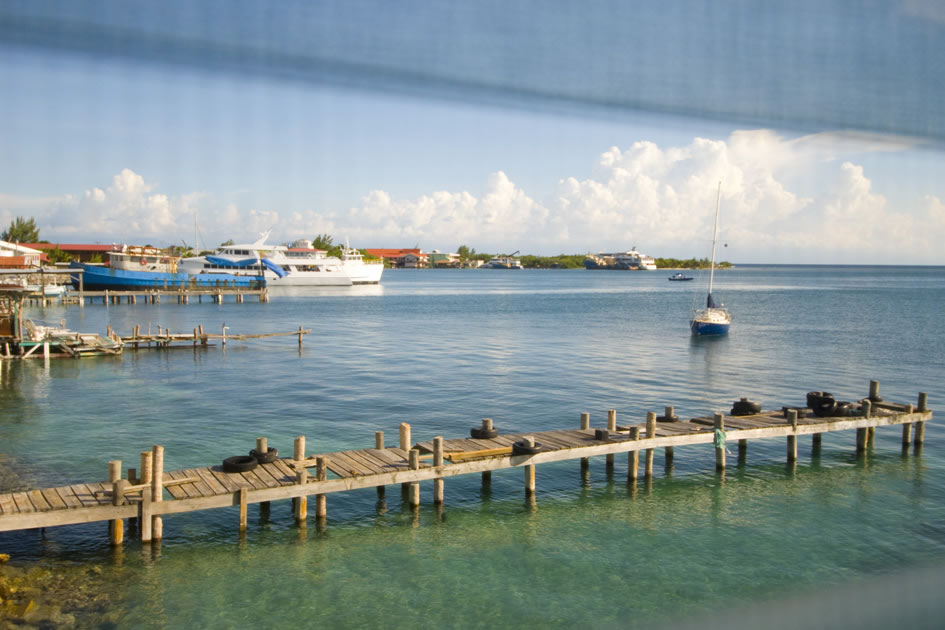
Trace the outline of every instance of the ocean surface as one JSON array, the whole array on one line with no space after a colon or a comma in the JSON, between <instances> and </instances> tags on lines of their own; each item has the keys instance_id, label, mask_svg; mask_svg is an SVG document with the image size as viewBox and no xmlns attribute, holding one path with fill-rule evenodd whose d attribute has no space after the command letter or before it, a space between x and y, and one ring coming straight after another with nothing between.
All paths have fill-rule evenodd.
<instances>
[{"instance_id":1,"label":"ocean surface","mask_svg":"<svg viewBox=\"0 0 945 630\"><path fill-rule=\"evenodd\" d=\"M106 478L109 459L137 468L140 451L164 445L166 470L212 464L253 448L259 435L288 456L295 436L306 435L308 454L373 446L375 430L396 444L398 423L411 422L414 441L465 435L486 416L507 432L578 427L580 412L590 412L592 426L605 426L607 409L616 409L619 423L640 421L671 403L680 416L706 415L746 395L768 408L802 404L807 390L828 390L844 401L862 398L875 378L885 399L910 403L924 390L934 411L942 405L945 376L945 267L744 266L716 274L716 295L733 313L732 333L724 338L691 338L687 317L700 283L667 283L668 272L388 270L381 286L275 291L270 303L94 305L28 310L27 317L85 332L128 332L134 327L259 333L311 328L300 351L293 337L227 343L226 347L127 352L122 357L6 363L0 378L0 453L20 481L37 488ZM327 526L295 527L289 502L274 502L267 520L251 505L249 529L241 540L236 508L166 517L163 543L147 551L131 535L119 552L109 548L105 523L0 535L0 553L12 553L15 562L56 567L96 565L113 588L110 606L120 628L230 628L263 623L271 627L621 627L684 623L791 597L812 597L856 584L873 584L923 567L945 567L945 438L935 419L919 455L901 450L899 427L879 429L867 457L855 457L855 432L825 435L821 454L812 456L809 438L800 438L798 465L787 467L783 439L750 443L746 464L716 475L710 446L678 447L671 468L657 450L654 480L626 485L626 458L619 456L611 478L597 457L584 478L577 461L538 466L535 503L525 501L521 470L496 472L487 491L477 475L447 480L445 509L432 506L432 484L423 483L420 512L409 510L393 486L380 504L373 488L329 496ZM900 614L908 602L888 603Z\"/></svg>"}]
</instances>

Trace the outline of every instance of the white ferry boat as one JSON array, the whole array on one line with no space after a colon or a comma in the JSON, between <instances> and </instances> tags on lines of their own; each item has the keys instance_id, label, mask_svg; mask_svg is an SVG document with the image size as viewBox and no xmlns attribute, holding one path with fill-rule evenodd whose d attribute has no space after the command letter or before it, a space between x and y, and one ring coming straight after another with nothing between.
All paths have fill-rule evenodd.
<instances>
[{"instance_id":1,"label":"white ferry boat","mask_svg":"<svg viewBox=\"0 0 945 630\"><path fill-rule=\"evenodd\" d=\"M502 269L506 270L513 269L524 269L519 259L513 257L520 252L517 251L508 256L495 256L480 267L483 269Z\"/></svg>"},{"instance_id":2,"label":"white ferry boat","mask_svg":"<svg viewBox=\"0 0 945 630\"><path fill-rule=\"evenodd\" d=\"M584 262L586 269L603 270L657 270L657 266L654 258L637 251L633 247L630 251L610 253L588 254Z\"/></svg>"},{"instance_id":3,"label":"white ferry boat","mask_svg":"<svg viewBox=\"0 0 945 630\"><path fill-rule=\"evenodd\" d=\"M183 258L178 265L180 271L190 274L217 273L240 275L265 276L267 286L348 286L354 284L341 259L326 256L325 250L313 249L309 247L289 248L283 245L266 245L265 241L269 235L267 231L254 243L223 246L211 255Z\"/></svg>"},{"instance_id":4,"label":"white ferry boat","mask_svg":"<svg viewBox=\"0 0 945 630\"><path fill-rule=\"evenodd\" d=\"M365 261L360 251L349 246L347 242L342 249L341 263L344 269L351 279L352 284L379 284L384 268L383 261Z\"/></svg>"}]
</instances>

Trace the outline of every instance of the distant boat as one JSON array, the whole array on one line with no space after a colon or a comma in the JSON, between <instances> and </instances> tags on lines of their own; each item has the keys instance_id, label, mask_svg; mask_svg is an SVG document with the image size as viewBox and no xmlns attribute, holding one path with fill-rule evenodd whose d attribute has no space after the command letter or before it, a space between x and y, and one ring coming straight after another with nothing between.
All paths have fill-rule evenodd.
<instances>
[{"instance_id":1,"label":"distant boat","mask_svg":"<svg viewBox=\"0 0 945 630\"><path fill-rule=\"evenodd\" d=\"M584 263L586 269L591 270L657 270L656 261L652 257L637 251L634 246L630 251L609 253L587 254Z\"/></svg>"},{"instance_id":2,"label":"distant boat","mask_svg":"<svg viewBox=\"0 0 945 630\"><path fill-rule=\"evenodd\" d=\"M677 273L668 277L668 281L689 281L693 280L693 276L687 276L682 273Z\"/></svg>"},{"instance_id":3,"label":"distant boat","mask_svg":"<svg viewBox=\"0 0 945 630\"><path fill-rule=\"evenodd\" d=\"M731 323L731 316L724 306L716 304L712 296L716 249L720 200L721 181L720 180L717 193L717 200L713 234L709 281L705 308L696 310L691 313L690 326L692 335L700 336L711 335L723 335L728 333Z\"/></svg>"},{"instance_id":4,"label":"distant boat","mask_svg":"<svg viewBox=\"0 0 945 630\"><path fill-rule=\"evenodd\" d=\"M523 269L521 262L516 258L513 257L520 252L517 251L508 256L498 256L494 257L481 266L482 269Z\"/></svg>"}]
</instances>

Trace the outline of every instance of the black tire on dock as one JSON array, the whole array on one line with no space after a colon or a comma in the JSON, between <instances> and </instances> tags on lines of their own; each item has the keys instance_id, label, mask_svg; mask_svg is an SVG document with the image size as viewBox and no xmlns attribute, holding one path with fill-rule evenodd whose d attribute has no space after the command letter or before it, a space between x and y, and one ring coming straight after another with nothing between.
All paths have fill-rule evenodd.
<instances>
[{"instance_id":1,"label":"black tire on dock","mask_svg":"<svg viewBox=\"0 0 945 630\"><path fill-rule=\"evenodd\" d=\"M734 403L731 411L731 415L736 416L742 416L753 415L761 412L762 407L760 403L756 403L744 397Z\"/></svg>"},{"instance_id":2,"label":"black tire on dock","mask_svg":"<svg viewBox=\"0 0 945 630\"><path fill-rule=\"evenodd\" d=\"M658 416L656 419L657 422L679 422L679 416L675 415L669 416L664 415L662 416Z\"/></svg>"},{"instance_id":3,"label":"black tire on dock","mask_svg":"<svg viewBox=\"0 0 945 630\"><path fill-rule=\"evenodd\" d=\"M786 418L790 410L796 410L798 419L806 418L811 412L810 408L802 407L782 407L782 412L785 418Z\"/></svg>"},{"instance_id":4,"label":"black tire on dock","mask_svg":"<svg viewBox=\"0 0 945 630\"><path fill-rule=\"evenodd\" d=\"M823 401L828 399L833 400L834 399L833 394L827 392L813 391L808 393L807 394L807 407L813 409L819 405Z\"/></svg>"},{"instance_id":5,"label":"black tire on dock","mask_svg":"<svg viewBox=\"0 0 945 630\"><path fill-rule=\"evenodd\" d=\"M235 473L246 472L252 470L259 465L256 458L248 455L241 455L239 456L233 456L223 460L223 468L224 472Z\"/></svg>"},{"instance_id":6,"label":"black tire on dock","mask_svg":"<svg viewBox=\"0 0 945 630\"><path fill-rule=\"evenodd\" d=\"M278 453L277 449L273 447L269 447L266 453L259 453L255 448L249 452L250 456L256 459L259 464L265 464L274 462L278 457Z\"/></svg>"},{"instance_id":7,"label":"black tire on dock","mask_svg":"<svg viewBox=\"0 0 945 630\"><path fill-rule=\"evenodd\" d=\"M485 429L481 427L473 427L470 432L472 438L477 439L495 439L498 435L498 430L494 428L492 429Z\"/></svg>"},{"instance_id":8,"label":"black tire on dock","mask_svg":"<svg viewBox=\"0 0 945 630\"><path fill-rule=\"evenodd\" d=\"M539 443L535 442L534 446L530 446L524 441L513 442L512 449L512 455L533 455L541 452L543 446Z\"/></svg>"},{"instance_id":9,"label":"black tire on dock","mask_svg":"<svg viewBox=\"0 0 945 630\"><path fill-rule=\"evenodd\" d=\"M609 441L610 438L608 429L595 429L595 439L601 441Z\"/></svg>"}]
</instances>

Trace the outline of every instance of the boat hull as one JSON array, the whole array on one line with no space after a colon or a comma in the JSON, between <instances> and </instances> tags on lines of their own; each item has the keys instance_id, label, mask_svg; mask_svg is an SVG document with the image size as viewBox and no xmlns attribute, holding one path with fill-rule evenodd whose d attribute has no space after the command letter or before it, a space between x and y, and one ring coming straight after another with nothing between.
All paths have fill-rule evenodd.
<instances>
[{"instance_id":1,"label":"boat hull","mask_svg":"<svg viewBox=\"0 0 945 630\"><path fill-rule=\"evenodd\" d=\"M697 336L726 335L729 331L730 323L703 322L695 320L691 322L691 329L692 335Z\"/></svg>"},{"instance_id":2,"label":"boat hull","mask_svg":"<svg viewBox=\"0 0 945 630\"><path fill-rule=\"evenodd\" d=\"M134 271L77 263L73 263L70 268L84 270L82 288L89 291L108 290L176 289L189 288L237 288L258 289L266 285L260 276L237 276L229 274L195 274ZM74 288L79 288L79 279L77 274L70 278Z\"/></svg>"}]
</instances>

